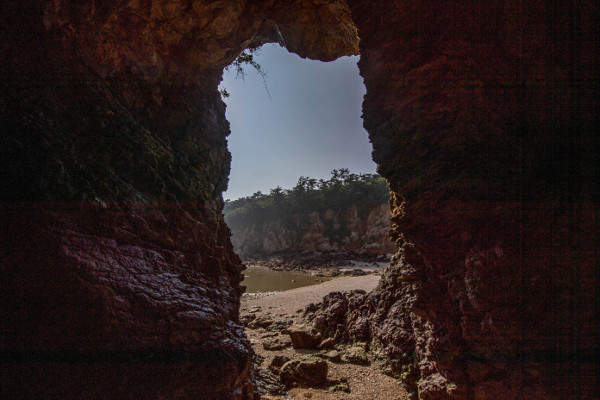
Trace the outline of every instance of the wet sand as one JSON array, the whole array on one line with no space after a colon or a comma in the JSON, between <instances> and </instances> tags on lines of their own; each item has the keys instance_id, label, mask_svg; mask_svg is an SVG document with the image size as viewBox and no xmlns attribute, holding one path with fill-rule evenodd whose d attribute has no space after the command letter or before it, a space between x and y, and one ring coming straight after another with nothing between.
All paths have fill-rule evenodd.
<instances>
[{"instance_id":1,"label":"wet sand","mask_svg":"<svg viewBox=\"0 0 600 400\"><path fill-rule=\"evenodd\" d=\"M264 309L272 308L276 308L278 313L290 315L294 314L298 309L306 307L308 304L319 302L330 292L360 289L365 290L367 293L375 288L380 278L380 275L371 274L362 276L350 277L338 277L326 282L316 285L307 286L267 295L261 297L245 296L242 300L242 308L258 306Z\"/></svg>"}]
</instances>

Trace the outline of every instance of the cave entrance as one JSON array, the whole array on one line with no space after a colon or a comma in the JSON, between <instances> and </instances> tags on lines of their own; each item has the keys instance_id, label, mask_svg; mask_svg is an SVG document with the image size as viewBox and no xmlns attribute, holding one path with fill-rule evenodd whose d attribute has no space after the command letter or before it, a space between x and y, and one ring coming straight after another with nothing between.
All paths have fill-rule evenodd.
<instances>
[{"instance_id":1,"label":"cave entrance","mask_svg":"<svg viewBox=\"0 0 600 400\"><path fill-rule=\"evenodd\" d=\"M232 242L238 254L249 262L245 283L248 293L286 290L329 280L334 273L357 274L381 270L395 249L389 241L389 190L384 179L375 174L376 166L371 157L372 147L361 122L362 100L366 90L357 66L359 56L343 57L331 62L325 62L303 59L276 44L267 44L252 54L254 65L246 63L237 68L235 63L226 70L220 90L227 105L226 115L231 127L231 134L228 139L232 160L229 186L225 194L225 219L233 233ZM257 264L287 271L252 270ZM289 272L302 274L295 276Z\"/></svg>"},{"instance_id":2,"label":"cave entrance","mask_svg":"<svg viewBox=\"0 0 600 400\"><path fill-rule=\"evenodd\" d=\"M329 179L331 170L345 168L355 173L375 173L376 166L371 157L372 146L363 127L361 118L362 100L366 90L357 66L359 56L343 57L331 62L323 62L301 58L276 44L268 44L261 47L253 57L265 72L264 78L250 66L244 65L244 76L239 76L235 68L230 68L224 72L224 79L221 86L231 95L223 100L227 103L226 115L231 127L231 134L228 139L232 160L228 189L224 194L224 198L235 199L253 194L258 191L265 193L277 186L292 188L301 176L319 179Z\"/></svg>"},{"instance_id":3,"label":"cave entrance","mask_svg":"<svg viewBox=\"0 0 600 400\"><path fill-rule=\"evenodd\" d=\"M243 80L234 66L225 71L220 89L227 105L226 116L230 124L229 148L232 158L229 186L225 194L225 220L231 229L234 248L246 263L244 285L247 289L240 306L240 318L256 354L255 364L267 374L281 372L281 378L260 376L269 382L268 393L282 393L286 387L277 387L277 382L285 380L285 373L268 368L280 360L297 358L306 350L325 348L336 353L334 338L325 339L311 327L298 311L334 292L359 289L368 292L375 288L388 258L395 250L389 239L389 189L386 181L375 173L376 165L372 160L372 147L362 123L362 101L366 90L357 68L358 56L341 58L328 63L303 59L277 45L266 45L252 56L266 75L262 76L250 65L245 67ZM366 361L366 355L358 349L360 362ZM330 363L333 375L343 373ZM398 384L390 380L387 385L395 388ZM338 358L354 357L339 353Z\"/></svg>"}]
</instances>

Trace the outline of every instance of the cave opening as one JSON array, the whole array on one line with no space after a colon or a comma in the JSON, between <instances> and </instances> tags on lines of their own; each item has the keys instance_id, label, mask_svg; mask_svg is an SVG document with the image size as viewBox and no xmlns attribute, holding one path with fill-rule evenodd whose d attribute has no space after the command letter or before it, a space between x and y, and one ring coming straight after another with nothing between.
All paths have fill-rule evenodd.
<instances>
[{"instance_id":1,"label":"cave opening","mask_svg":"<svg viewBox=\"0 0 600 400\"><path fill-rule=\"evenodd\" d=\"M277 186L292 188L301 176L319 179L328 179L333 169L347 168L356 173L375 173L376 166L371 157L372 147L362 123L361 112L363 97L366 90L357 66L359 56L346 56L330 62L304 59L276 44L265 44L253 56L264 72L264 77L248 64L243 65L243 76L234 68L226 68L220 88L226 90L228 95L223 99L227 105L226 116L230 124L231 133L227 141L232 160L228 189L222 196L232 200L260 191L266 193Z\"/></svg>"},{"instance_id":2,"label":"cave opening","mask_svg":"<svg viewBox=\"0 0 600 400\"><path fill-rule=\"evenodd\" d=\"M317 258L325 264L323 252L330 258L342 257L341 252L358 253L355 260L351 255L344 255L348 270L371 272L383 268L390 253L394 251L388 242L389 218L388 206L389 190L384 179L375 174L376 166L371 157L372 147L361 119L362 100L366 90L357 66L358 56L341 57L331 63L305 59L276 44L267 44L256 50L246 51L235 62L225 69L220 91L227 106L226 114L232 132L228 139L232 160L229 187L223 196L226 200L225 219L233 233L233 242L236 252L246 259L257 259L259 265L285 253L275 268L287 270L259 269L253 263L245 274L246 294L287 290L330 280L333 269L314 271ZM300 252L312 254L308 261Z\"/></svg>"},{"instance_id":3,"label":"cave opening","mask_svg":"<svg viewBox=\"0 0 600 400\"><path fill-rule=\"evenodd\" d=\"M226 68L219 90L226 105L226 117L230 124L228 147L232 158L228 189L223 193L225 221L231 230L234 250L245 261L244 278L245 293L241 300L240 317L253 349L256 367L261 369L286 357L295 358L305 350L328 349L346 363L369 363L365 350L350 346L346 354L345 345L334 347L335 339L322 337L315 329L309 327L299 310L323 301L326 296L349 291L362 296L375 288L396 247L389 238L390 222L388 181L376 174L376 165L372 158L372 146L362 122L362 103L366 89L358 70L359 56L342 57L329 62L304 59L280 46L268 44L251 53L259 68L246 63L241 71L233 64ZM399 382L377 373L374 385L405 396ZM285 375L270 369L276 381L285 382ZM329 364L332 376L343 372L333 364ZM275 384L268 389L272 393L286 389ZM345 390L344 384L327 383L337 390Z\"/></svg>"}]
</instances>

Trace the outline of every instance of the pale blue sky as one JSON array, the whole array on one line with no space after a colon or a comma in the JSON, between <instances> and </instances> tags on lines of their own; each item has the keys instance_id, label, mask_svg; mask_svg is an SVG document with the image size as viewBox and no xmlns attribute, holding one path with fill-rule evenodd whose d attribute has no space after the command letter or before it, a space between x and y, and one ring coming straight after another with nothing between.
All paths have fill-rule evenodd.
<instances>
[{"instance_id":1,"label":"pale blue sky","mask_svg":"<svg viewBox=\"0 0 600 400\"><path fill-rule=\"evenodd\" d=\"M227 106L226 116L231 125L231 134L228 139L232 160L229 188L224 194L225 199L234 199L250 195L259 190L265 193L278 185L284 188L294 187L300 175L320 179L329 179L331 169L348 168L354 173L374 173L376 166L371 157L372 148L366 132L362 126L361 109L365 88L357 68L358 56L344 57L328 63L300 58L277 45L268 44L262 47L256 59L266 72L267 93L262 78L251 68L246 68L246 79L237 78L233 68L225 72L222 84L231 95L225 99Z\"/></svg>"}]
</instances>

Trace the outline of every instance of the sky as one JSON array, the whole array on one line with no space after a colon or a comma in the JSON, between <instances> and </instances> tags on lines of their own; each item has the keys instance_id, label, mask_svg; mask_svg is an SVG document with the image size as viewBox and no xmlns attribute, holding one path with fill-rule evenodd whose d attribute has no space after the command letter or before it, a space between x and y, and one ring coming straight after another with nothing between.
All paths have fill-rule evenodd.
<instances>
[{"instance_id":1,"label":"sky","mask_svg":"<svg viewBox=\"0 0 600 400\"><path fill-rule=\"evenodd\" d=\"M375 173L376 166L371 157L372 146L362 125L361 112L365 88L357 68L358 56L346 57L327 63L301 58L276 44L266 44L254 58L266 73L265 81L250 67L246 67L246 75L244 79L237 77L234 67L225 72L221 87L231 94L224 100L227 105L226 116L230 123L231 133L228 139L232 160L228 190L223 194L224 198L233 200L260 191L267 194L272 187L280 186L285 189L294 187L301 175L319 179L330 179L332 169L349 168L352 173Z\"/></svg>"}]
</instances>

